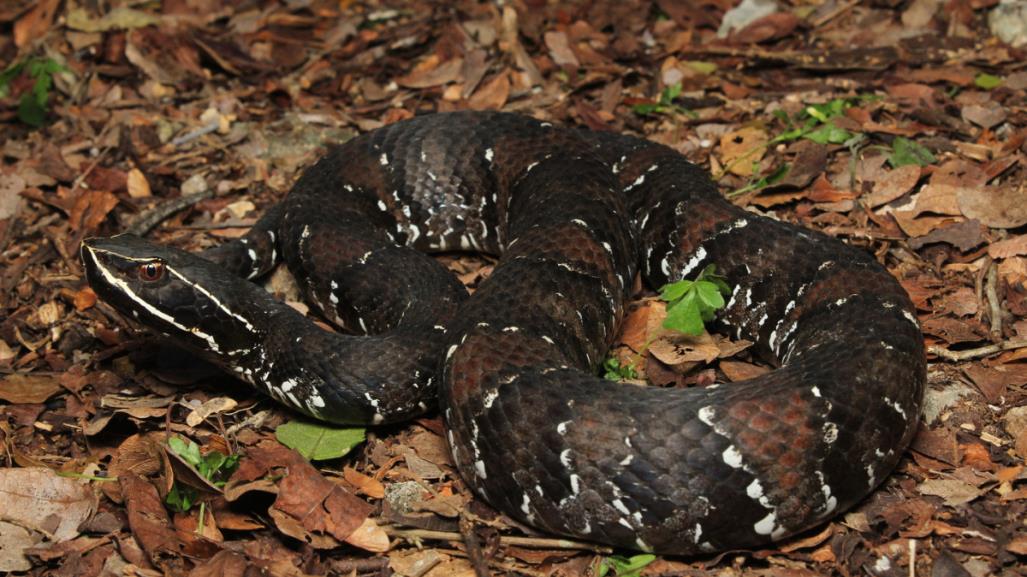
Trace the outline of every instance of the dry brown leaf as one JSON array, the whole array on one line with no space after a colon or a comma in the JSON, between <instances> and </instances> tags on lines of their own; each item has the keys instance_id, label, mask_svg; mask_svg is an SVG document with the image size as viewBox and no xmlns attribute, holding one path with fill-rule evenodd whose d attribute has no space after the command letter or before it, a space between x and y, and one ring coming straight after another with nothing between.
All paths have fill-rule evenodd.
<instances>
[{"instance_id":1,"label":"dry brown leaf","mask_svg":"<svg viewBox=\"0 0 1027 577\"><path fill-rule=\"evenodd\" d=\"M397 84L409 88L426 88L443 85L460 80L463 67L463 58L455 58L439 63L437 56L433 55L418 65L409 73L396 79Z\"/></svg>"},{"instance_id":2,"label":"dry brown leaf","mask_svg":"<svg viewBox=\"0 0 1027 577\"><path fill-rule=\"evenodd\" d=\"M698 336L685 335L680 333L666 334L657 338L649 347L649 353L665 364L672 366L690 362L710 362L720 356L720 349L715 339L709 333L705 332Z\"/></svg>"},{"instance_id":3,"label":"dry brown leaf","mask_svg":"<svg viewBox=\"0 0 1027 577\"><path fill-rule=\"evenodd\" d=\"M511 85L508 72L504 71L486 81L478 90L477 89L468 101L469 108L476 110L496 110L500 109L505 105L510 93Z\"/></svg>"},{"instance_id":4,"label":"dry brown leaf","mask_svg":"<svg viewBox=\"0 0 1027 577\"><path fill-rule=\"evenodd\" d=\"M1020 256L1027 255L1027 234L1022 234L993 243L988 248L988 255L995 259L1004 259L1013 256Z\"/></svg>"},{"instance_id":5,"label":"dry brown leaf","mask_svg":"<svg viewBox=\"0 0 1027 577\"><path fill-rule=\"evenodd\" d=\"M191 427L195 427L201 423L211 415L218 414L233 410L238 404L235 400L228 397L215 397L204 402L200 405L192 410L186 418L186 423Z\"/></svg>"},{"instance_id":6,"label":"dry brown leaf","mask_svg":"<svg viewBox=\"0 0 1027 577\"><path fill-rule=\"evenodd\" d=\"M952 185L931 183L921 188L921 190L913 196L914 204L911 212L914 217L927 213L938 215L958 216L963 215L957 200L957 194L962 190L967 190L966 188Z\"/></svg>"},{"instance_id":7,"label":"dry brown leaf","mask_svg":"<svg viewBox=\"0 0 1027 577\"><path fill-rule=\"evenodd\" d=\"M976 189L960 188L957 192L958 206L962 214L969 218L977 219L987 226L994 228L1015 228L1027 224L1027 202L1023 202L1026 194L1022 181L1016 189L1011 186L995 187L987 187Z\"/></svg>"},{"instance_id":8,"label":"dry brown leaf","mask_svg":"<svg viewBox=\"0 0 1027 577\"><path fill-rule=\"evenodd\" d=\"M382 499L385 495L385 489L383 484L379 481L370 476L361 473L355 469L347 466L343 470L343 478L351 485L356 488L358 494L363 494L376 499Z\"/></svg>"},{"instance_id":9,"label":"dry brown leaf","mask_svg":"<svg viewBox=\"0 0 1027 577\"><path fill-rule=\"evenodd\" d=\"M151 188L144 174L137 168L132 168L127 174L127 193L133 198L146 198L151 196Z\"/></svg>"},{"instance_id":10,"label":"dry brown leaf","mask_svg":"<svg viewBox=\"0 0 1027 577\"><path fill-rule=\"evenodd\" d=\"M97 499L89 485L80 480L59 476L55 470L40 467L0 469L0 519L13 522L23 527L35 530L47 535L55 542L67 541L78 535L80 526L92 516L97 506Z\"/></svg>"},{"instance_id":11,"label":"dry brown leaf","mask_svg":"<svg viewBox=\"0 0 1027 577\"><path fill-rule=\"evenodd\" d=\"M35 547L41 538L32 534L25 528L15 524L0 520L0 572L21 572L31 570L33 565L25 555L25 550Z\"/></svg>"},{"instance_id":12,"label":"dry brown leaf","mask_svg":"<svg viewBox=\"0 0 1027 577\"><path fill-rule=\"evenodd\" d=\"M567 66L577 69L580 65L579 60L571 48L566 33L559 31L547 31L544 35L544 41L554 62L559 66Z\"/></svg>"},{"instance_id":13,"label":"dry brown leaf","mask_svg":"<svg viewBox=\"0 0 1027 577\"><path fill-rule=\"evenodd\" d=\"M371 518L365 518L361 525L351 532L349 536L344 539L346 543L365 550L379 553L388 551L389 547L389 538L386 532Z\"/></svg>"},{"instance_id":14,"label":"dry brown leaf","mask_svg":"<svg viewBox=\"0 0 1027 577\"><path fill-rule=\"evenodd\" d=\"M756 127L746 127L726 133L721 137L720 142L721 161L727 166L730 173L745 177L751 176L754 172L754 166L758 164L766 152L766 145L769 139L767 134L763 129Z\"/></svg>"},{"instance_id":15,"label":"dry brown leaf","mask_svg":"<svg viewBox=\"0 0 1027 577\"><path fill-rule=\"evenodd\" d=\"M875 208L904 196L915 186L921 175L921 168L916 165L906 165L887 172L878 180L874 184L873 191L865 198L869 207Z\"/></svg>"},{"instance_id":16,"label":"dry brown leaf","mask_svg":"<svg viewBox=\"0 0 1027 577\"><path fill-rule=\"evenodd\" d=\"M13 404L21 404L42 403L62 389L57 377L31 374L11 374L4 377L0 383L0 399Z\"/></svg>"},{"instance_id":17,"label":"dry brown leaf","mask_svg":"<svg viewBox=\"0 0 1027 577\"><path fill-rule=\"evenodd\" d=\"M745 362L724 360L720 362L719 367L728 379L733 382L741 381L756 377L766 373L771 370L767 367L760 366Z\"/></svg>"},{"instance_id":18,"label":"dry brown leaf","mask_svg":"<svg viewBox=\"0 0 1027 577\"><path fill-rule=\"evenodd\" d=\"M928 479L918 485L917 489L921 494L941 497L948 506L954 507L974 500L981 496L984 492L973 485L957 479Z\"/></svg>"},{"instance_id":19,"label":"dry brown leaf","mask_svg":"<svg viewBox=\"0 0 1027 577\"><path fill-rule=\"evenodd\" d=\"M989 129L1003 122L1007 116L1005 108L997 103L992 102L987 105L970 105L963 107L961 113L963 120L970 122L984 128Z\"/></svg>"}]
</instances>

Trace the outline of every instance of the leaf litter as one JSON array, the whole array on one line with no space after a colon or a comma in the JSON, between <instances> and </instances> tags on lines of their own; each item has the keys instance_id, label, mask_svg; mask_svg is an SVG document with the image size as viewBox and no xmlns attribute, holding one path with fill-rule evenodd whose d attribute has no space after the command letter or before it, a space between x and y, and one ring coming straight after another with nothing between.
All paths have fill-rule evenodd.
<instances>
[{"instance_id":1,"label":"leaf litter","mask_svg":"<svg viewBox=\"0 0 1027 577\"><path fill-rule=\"evenodd\" d=\"M0 515L0 570L35 574L329 575L573 575L639 571L644 575L1019 575L1027 552L1027 412L1027 237L1023 182L1027 173L1027 80L1023 49L987 36L998 1L763 2L703 1L436 3L408 0L386 8L373 2L232 4L182 0L99 9L50 1L0 8L2 71L0 125L0 406ZM318 433L294 451L276 442L274 430L294 426L295 416L219 373L161 348L84 289L76 249L84 237L118 232L156 213L151 238L195 251L240 234L329 143L424 112L463 109L509 109L556 122L641 134L671 146L716 174L721 190L739 205L826 232L872 251L904 285L918 308L930 356L925 424L893 476L846 516L765 550L706 558L641 560L532 533L472 497L452 467L436 413L407 425L369 429L363 442ZM770 368L748 345L709 331L689 337L666 334L664 306L642 287L612 356L658 386L699 387L747 379ZM170 434L194 441L198 457L239 455L239 467L222 488L167 451ZM492 270L488 259L446 254L441 258L471 289ZM189 509L172 510L166 500L177 482L205 487ZM326 457L311 464L301 453Z\"/></svg>"}]
</instances>

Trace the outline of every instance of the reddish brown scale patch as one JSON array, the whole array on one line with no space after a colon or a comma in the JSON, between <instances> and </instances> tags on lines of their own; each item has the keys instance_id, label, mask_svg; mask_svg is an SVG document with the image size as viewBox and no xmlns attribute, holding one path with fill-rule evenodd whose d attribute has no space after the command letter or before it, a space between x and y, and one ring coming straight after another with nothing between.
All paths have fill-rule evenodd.
<instances>
[{"instance_id":1,"label":"reddish brown scale patch","mask_svg":"<svg viewBox=\"0 0 1027 577\"><path fill-rule=\"evenodd\" d=\"M803 476L797 472L793 471L787 471L777 476L777 485L784 491L788 491L799 487L803 481Z\"/></svg>"},{"instance_id":2,"label":"reddish brown scale patch","mask_svg":"<svg viewBox=\"0 0 1027 577\"><path fill-rule=\"evenodd\" d=\"M544 341L533 339L518 332L483 332L470 334L454 353L451 364L452 378L452 397L464 401L479 396L479 391L488 377L504 369L514 371L519 367L544 363L549 366L558 365L562 361L553 347Z\"/></svg>"},{"instance_id":3,"label":"reddish brown scale patch","mask_svg":"<svg viewBox=\"0 0 1027 577\"><path fill-rule=\"evenodd\" d=\"M748 422L752 417L753 415L758 413L761 409L754 402L744 401L733 404L728 411L729 416L733 419L744 422Z\"/></svg>"},{"instance_id":4,"label":"reddish brown scale patch","mask_svg":"<svg viewBox=\"0 0 1027 577\"><path fill-rule=\"evenodd\" d=\"M754 430L762 433L766 433L772 430L777 425L777 420L764 413L761 413L754 416L748 423L749 427Z\"/></svg>"},{"instance_id":5,"label":"reddish brown scale patch","mask_svg":"<svg viewBox=\"0 0 1027 577\"><path fill-rule=\"evenodd\" d=\"M738 215L733 206L708 203L702 205L689 210L686 215L678 216L677 228L679 235L679 254L692 254L707 239L714 234L716 230L729 226L729 223L737 219Z\"/></svg>"},{"instance_id":6,"label":"reddish brown scale patch","mask_svg":"<svg viewBox=\"0 0 1027 577\"><path fill-rule=\"evenodd\" d=\"M522 255L529 255L535 257L542 256L558 262L569 262L574 261L587 263L593 265L603 277L607 286L616 286L617 282L610 255L592 235L582 227L569 222L561 225L546 228L544 233L521 238L510 250L506 258L515 258Z\"/></svg>"}]
</instances>

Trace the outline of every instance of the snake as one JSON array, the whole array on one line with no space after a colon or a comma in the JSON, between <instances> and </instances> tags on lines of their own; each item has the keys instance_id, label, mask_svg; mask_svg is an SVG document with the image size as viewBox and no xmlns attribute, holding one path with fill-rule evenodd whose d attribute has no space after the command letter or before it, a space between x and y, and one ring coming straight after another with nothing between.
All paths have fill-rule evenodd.
<instances>
[{"instance_id":1,"label":"snake","mask_svg":"<svg viewBox=\"0 0 1027 577\"><path fill-rule=\"evenodd\" d=\"M670 147L634 136L562 126L513 113L462 111L413 116L334 145L241 237L195 254L126 234L83 241L81 255L88 284L112 308L197 353L285 405L324 422L373 425L398 422L438 409L458 474L476 494L511 518L540 531L632 550L683 555L761 547L823 523L869 495L893 470L917 428L926 376L925 350L914 306L899 282L869 253L832 237L737 206L725 199L707 173ZM686 387L642 387L606 380L597 374L629 308L638 275L650 288L692 277L712 263L732 290L711 328L748 340L771 370L738 382ZM319 325L253 282L283 261L316 311L343 332ZM492 273L470 294L432 253L467 250L499 257Z\"/></svg>"}]
</instances>

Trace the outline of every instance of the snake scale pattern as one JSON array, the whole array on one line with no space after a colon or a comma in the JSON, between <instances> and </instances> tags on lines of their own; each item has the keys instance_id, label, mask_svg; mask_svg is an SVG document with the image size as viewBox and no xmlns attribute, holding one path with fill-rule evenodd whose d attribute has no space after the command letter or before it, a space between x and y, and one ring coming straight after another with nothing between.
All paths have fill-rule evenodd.
<instances>
[{"instance_id":1,"label":"snake scale pattern","mask_svg":"<svg viewBox=\"0 0 1027 577\"><path fill-rule=\"evenodd\" d=\"M912 303L896 280L868 254L823 235L745 211L724 200L704 172L667 147L628 136L563 128L518 115L492 112L463 112L421 116L381 128L336 147L301 176L290 193L241 238L197 256L126 235L84 242L81 253L91 287L115 308L207 357L285 404L326 422L373 424L400 421L440 405L460 476L483 498L512 517L544 531L633 549L678 555L760 546L819 524L867 495L892 470L915 431L925 382L925 350ZM718 322L755 344L778 368L756 378L720 386L674 389L621 385L594 376L618 329L637 272L653 287L693 275L713 262L734 290ZM325 317L358 335L325 331L250 281L283 260ZM425 252L468 250L501 255L498 266L471 296Z\"/></svg>"}]
</instances>

